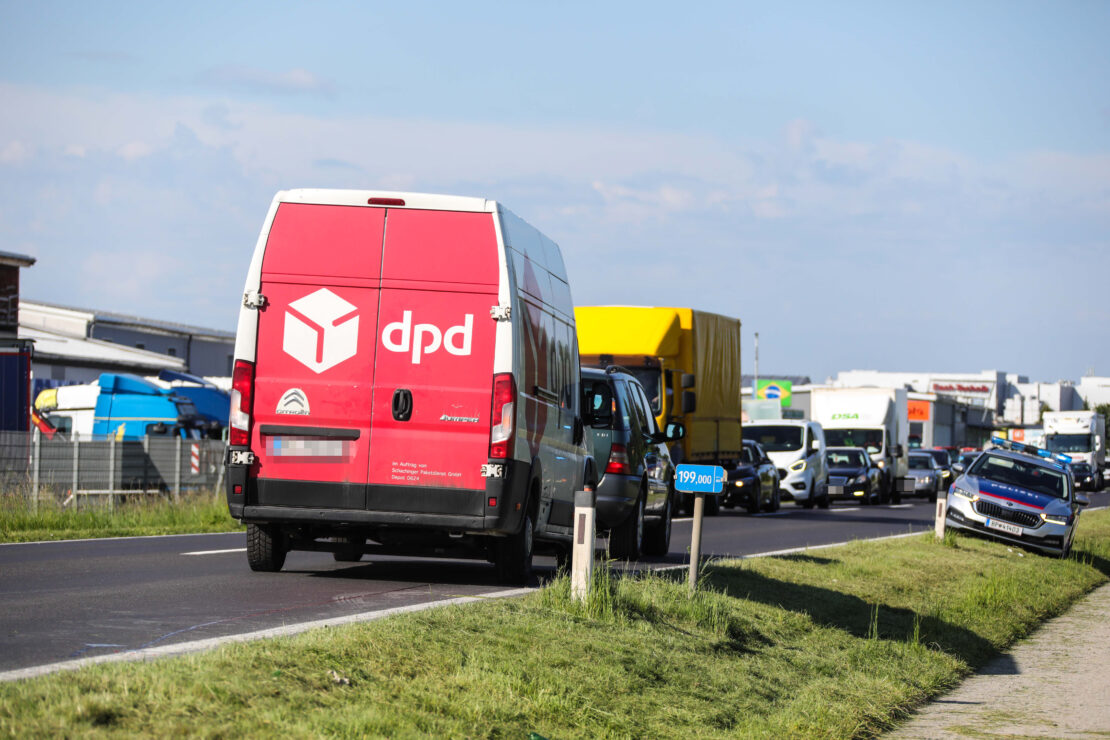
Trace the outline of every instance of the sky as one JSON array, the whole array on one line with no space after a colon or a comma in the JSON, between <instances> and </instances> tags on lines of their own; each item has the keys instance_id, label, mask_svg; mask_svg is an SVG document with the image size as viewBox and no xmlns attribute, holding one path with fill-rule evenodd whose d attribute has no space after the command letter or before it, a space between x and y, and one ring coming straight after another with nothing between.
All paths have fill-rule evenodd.
<instances>
[{"instance_id":1,"label":"sky","mask_svg":"<svg viewBox=\"0 0 1110 740\"><path fill-rule=\"evenodd\" d=\"M1110 2L578 3L13 2L0 0L0 250L32 255L39 261L21 275L24 298L233 330L250 257L274 192L292 187L355 188L473 195L496 199L560 243L576 304L683 305L738 317L743 322L743 369L752 373L754 332L759 332L759 375L808 375L818 381L848 369L955 372L997 369L1047 381L1110 373Z\"/></svg>"}]
</instances>

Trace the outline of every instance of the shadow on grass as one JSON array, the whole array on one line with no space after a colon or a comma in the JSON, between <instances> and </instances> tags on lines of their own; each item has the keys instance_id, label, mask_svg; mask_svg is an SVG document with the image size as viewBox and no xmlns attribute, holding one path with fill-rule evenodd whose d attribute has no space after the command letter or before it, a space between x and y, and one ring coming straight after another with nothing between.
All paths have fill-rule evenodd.
<instances>
[{"instance_id":1,"label":"shadow on grass","mask_svg":"<svg viewBox=\"0 0 1110 740\"><path fill-rule=\"evenodd\" d=\"M843 630L858 638L866 639L876 635L881 639L909 642L914 641L915 625L920 642L962 659L974 668L979 668L1001 654L991 643L976 633L933 616L882 604L869 603L854 595L816 586L792 583L774 579L750 570L726 568L712 568L706 574L708 585L733 597L753 601L807 615L817 624Z\"/></svg>"}]
</instances>

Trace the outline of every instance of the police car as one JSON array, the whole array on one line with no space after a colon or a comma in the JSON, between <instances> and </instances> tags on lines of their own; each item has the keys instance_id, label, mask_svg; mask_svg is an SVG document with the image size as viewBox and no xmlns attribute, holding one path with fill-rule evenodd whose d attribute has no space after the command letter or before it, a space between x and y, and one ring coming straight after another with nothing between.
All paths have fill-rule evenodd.
<instances>
[{"instance_id":1,"label":"police car","mask_svg":"<svg viewBox=\"0 0 1110 740\"><path fill-rule=\"evenodd\" d=\"M959 476L950 488L947 498L946 526L975 532L1000 540L1065 557L1070 550L1080 510L1090 502L1078 494L1068 464L1071 460L1069 456L998 438L991 438L995 448L984 452L965 470L961 465L956 468Z\"/></svg>"}]
</instances>

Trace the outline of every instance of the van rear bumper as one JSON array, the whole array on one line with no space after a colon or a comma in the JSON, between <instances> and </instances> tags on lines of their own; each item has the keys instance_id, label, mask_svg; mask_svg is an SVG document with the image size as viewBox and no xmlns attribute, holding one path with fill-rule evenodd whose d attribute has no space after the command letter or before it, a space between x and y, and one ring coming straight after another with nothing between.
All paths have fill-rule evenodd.
<instances>
[{"instance_id":1,"label":"van rear bumper","mask_svg":"<svg viewBox=\"0 0 1110 740\"><path fill-rule=\"evenodd\" d=\"M249 476L249 466L227 465L227 493L230 516L245 522L349 528L353 526L393 527L458 532L508 534L519 530L528 491L530 465L516 461L508 461L504 478L486 478L486 490L378 485L257 478ZM496 506L490 506L490 499L496 499Z\"/></svg>"}]
</instances>

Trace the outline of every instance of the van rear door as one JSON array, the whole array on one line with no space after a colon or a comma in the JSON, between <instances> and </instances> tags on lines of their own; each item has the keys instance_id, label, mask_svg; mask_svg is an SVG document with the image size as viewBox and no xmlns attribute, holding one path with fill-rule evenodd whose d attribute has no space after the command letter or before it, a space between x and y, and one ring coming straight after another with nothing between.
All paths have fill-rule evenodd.
<instances>
[{"instance_id":1,"label":"van rear door","mask_svg":"<svg viewBox=\"0 0 1110 740\"><path fill-rule=\"evenodd\" d=\"M498 304L499 248L492 213L401 209L389 209L383 249L380 297L369 469L369 508L397 509L399 502L387 486L482 490L486 489L480 466L488 460L496 324L489 310ZM432 498L404 503L428 511L453 509L450 503Z\"/></svg>"},{"instance_id":2,"label":"van rear door","mask_svg":"<svg viewBox=\"0 0 1110 740\"><path fill-rule=\"evenodd\" d=\"M258 479L341 483L348 485L319 487L307 501L293 487L270 486L263 504L364 508L371 430L371 394L377 339L379 285L385 210L380 208L311 204L281 203L270 230L262 264L261 292L267 299L259 314L251 447L258 459Z\"/></svg>"}]
</instances>

